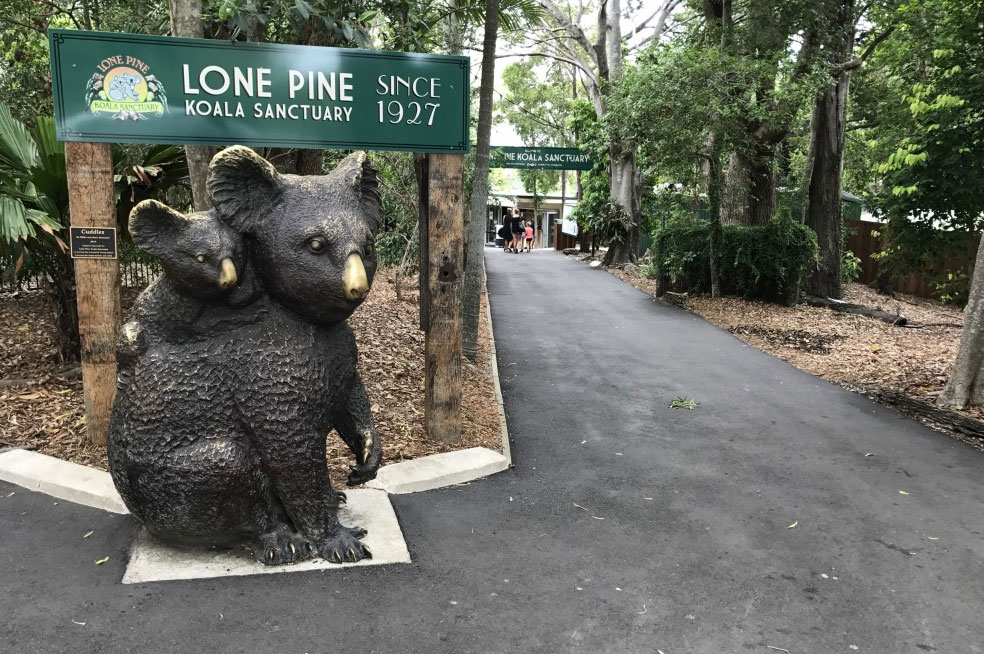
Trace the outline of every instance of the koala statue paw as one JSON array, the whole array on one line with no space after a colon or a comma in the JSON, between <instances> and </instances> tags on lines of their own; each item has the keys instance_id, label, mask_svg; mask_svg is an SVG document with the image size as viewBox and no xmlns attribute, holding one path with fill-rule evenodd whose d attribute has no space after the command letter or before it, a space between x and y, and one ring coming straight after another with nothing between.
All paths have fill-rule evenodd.
<instances>
[{"instance_id":1,"label":"koala statue paw","mask_svg":"<svg viewBox=\"0 0 984 654\"><path fill-rule=\"evenodd\" d=\"M310 542L302 536L285 528L282 528L259 536L253 546L254 556L258 561L267 565L278 565L296 562L311 558L313 552Z\"/></svg>"},{"instance_id":2,"label":"koala statue paw","mask_svg":"<svg viewBox=\"0 0 984 654\"><path fill-rule=\"evenodd\" d=\"M347 481L347 486L351 487L359 485L376 478L378 470L382 461L382 457L381 450L377 447L369 456L368 460L361 464L355 466L351 466Z\"/></svg>"},{"instance_id":3,"label":"koala statue paw","mask_svg":"<svg viewBox=\"0 0 984 654\"><path fill-rule=\"evenodd\" d=\"M321 558L333 563L352 562L372 558L372 554L368 547L358 540L367 534L366 530L356 527L346 527L338 525L335 534L328 537L318 545L318 552Z\"/></svg>"}]
</instances>

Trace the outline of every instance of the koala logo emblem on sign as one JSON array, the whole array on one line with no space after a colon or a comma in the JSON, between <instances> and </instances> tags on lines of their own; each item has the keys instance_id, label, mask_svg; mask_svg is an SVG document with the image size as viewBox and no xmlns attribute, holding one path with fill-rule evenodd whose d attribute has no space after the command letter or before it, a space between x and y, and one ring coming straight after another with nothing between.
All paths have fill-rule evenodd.
<instances>
[{"instance_id":1,"label":"koala logo emblem on sign","mask_svg":"<svg viewBox=\"0 0 984 654\"><path fill-rule=\"evenodd\" d=\"M155 115L160 117L167 109L167 99L163 84L152 74L148 74L149 66L134 57L117 55L106 59L98 66L99 70L86 82L85 101L91 113L110 113L113 119L121 121L141 121Z\"/></svg>"}]
</instances>

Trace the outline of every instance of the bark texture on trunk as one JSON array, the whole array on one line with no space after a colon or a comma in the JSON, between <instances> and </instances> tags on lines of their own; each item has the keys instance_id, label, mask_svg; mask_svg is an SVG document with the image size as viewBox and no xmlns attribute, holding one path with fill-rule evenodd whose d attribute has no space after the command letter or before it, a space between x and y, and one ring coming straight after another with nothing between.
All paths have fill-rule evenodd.
<instances>
[{"instance_id":1,"label":"bark texture on trunk","mask_svg":"<svg viewBox=\"0 0 984 654\"><path fill-rule=\"evenodd\" d=\"M720 207L721 203L721 188L720 155L713 145L707 159L708 163L708 172L707 176L709 209L710 213L709 248L709 269L712 299L721 297L720 284L720 272L717 260L720 248L719 244L721 229ZM720 142L718 138L712 136L709 140L712 144Z\"/></svg>"},{"instance_id":2,"label":"bark texture on trunk","mask_svg":"<svg viewBox=\"0 0 984 654\"><path fill-rule=\"evenodd\" d=\"M418 189L418 198L417 215L418 219L419 289L419 306L420 330L426 333L429 323L429 287L428 283L429 273L429 229L428 218L429 196L429 167L430 161L427 154L414 153L413 158L415 177Z\"/></svg>"},{"instance_id":3,"label":"bark texture on trunk","mask_svg":"<svg viewBox=\"0 0 984 654\"><path fill-rule=\"evenodd\" d=\"M459 444L462 437L461 400L462 396L461 313L464 202L463 197L464 156L456 154L429 154L428 201L429 264L427 276L430 306L425 344L425 419L429 439L446 444Z\"/></svg>"},{"instance_id":4,"label":"bark texture on trunk","mask_svg":"<svg viewBox=\"0 0 984 654\"><path fill-rule=\"evenodd\" d=\"M498 30L498 16L500 0L487 0L486 9L477 136L477 142L467 238L467 251L463 298L462 346L464 355L473 361L478 355L478 334L480 318L481 294L484 275L484 252L488 206L488 190L490 139L493 111L493 93L495 66L495 53Z\"/></svg>"},{"instance_id":5,"label":"bark texture on trunk","mask_svg":"<svg viewBox=\"0 0 984 654\"><path fill-rule=\"evenodd\" d=\"M969 405L984 405L984 326L984 238L978 249L968 302L964 310L964 323L958 352L947 383L937 402L939 406L955 409L962 409Z\"/></svg>"},{"instance_id":6,"label":"bark texture on trunk","mask_svg":"<svg viewBox=\"0 0 984 654\"><path fill-rule=\"evenodd\" d=\"M637 193L637 145L628 139L614 138L609 147L611 164L610 171L610 194L612 202L628 220L628 226L619 239L611 244L605 258L605 265L612 265L624 263L636 258L639 236L640 201ZM623 57L621 31L621 0L607 0L607 11L603 2L599 15L599 23L604 22L604 38L600 38L597 47L600 73L612 89L620 83L623 70ZM607 63L605 67L600 66L602 59Z\"/></svg>"},{"instance_id":7,"label":"bark texture on trunk","mask_svg":"<svg viewBox=\"0 0 984 654\"><path fill-rule=\"evenodd\" d=\"M628 228L624 230L620 239L612 242L605 257L604 265L618 265L636 258L639 235L639 218L640 210L636 193L638 176L635 144L624 141L612 143L610 148L611 166L611 179L610 186L612 202L615 206L628 220Z\"/></svg>"},{"instance_id":8,"label":"bark texture on trunk","mask_svg":"<svg viewBox=\"0 0 984 654\"><path fill-rule=\"evenodd\" d=\"M55 338L59 356L61 362L77 361L80 357L80 337L75 276L73 271L60 271L51 280L48 290L48 296L51 303L55 319Z\"/></svg>"},{"instance_id":9,"label":"bark texture on trunk","mask_svg":"<svg viewBox=\"0 0 984 654\"><path fill-rule=\"evenodd\" d=\"M850 71L841 71L835 80L816 100L811 123L813 130L811 136L812 167L807 195L807 205L804 222L817 233L820 259L816 269L807 281L807 294L838 299L842 292L840 274L841 197L846 107L850 82ZM854 50L853 14L855 0L842 0L838 21L845 34L837 54L843 59Z\"/></svg>"},{"instance_id":10,"label":"bark texture on trunk","mask_svg":"<svg viewBox=\"0 0 984 654\"><path fill-rule=\"evenodd\" d=\"M746 225L766 225L770 223L775 212L776 206L777 180L775 168L774 146L763 144L758 148L749 173L749 208Z\"/></svg>"},{"instance_id":11,"label":"bark texture on trunk","mask_svg":"<svg viewBox=\"0 0 984 654\"><path fill-rule=\"evenodd\" d=\"M206 191L205 186L209 163L218 149L211 146L185 146L194 207L196 211L206 211L212 207L211 199ZM170 0L170 23L172 37L203 38L202 7L201 0Z\"/></svg>"},{"instance_id":12,"label":"bark texture on trunk","mask_svg":"<svg viewBox=\"0 0 984 654\"><path fill-rule=\"evenodd\" d=\"M84 403L88 436L93 445L106 446L111 409L116 390L116 340L120 325L120 285L118 261L114 259L80 259L75 260ZM65 157L72 227L91 227L114 228L116 224L111 150L108 143L65 143Z\"/></svg>"},{"instance_id":13,"label":"bark texture on trunk","mask_svg":"<svg viewBox=\"0 0 984 654\"><path fill-rule=\"evenodd\" d=\"M722 225L766 225L770 223L776 207L776 176L774 168L774 145L760 142L755 145L751 152L738 151L731 154L726 172L722 191L721 220Z\"/></svg>"},{"instance_id":14,"label":"bark texture on trunk","mask_svg":"<svg viewBox=\"0 0 984 654\"><path fill-rule=\"evenodd\" d=\"M736 151L730 155L728 165L724 177L720 215L722 225L748 225L750 173L752 163L750 157L742 151Z\"/></svg>"}]
</instances>

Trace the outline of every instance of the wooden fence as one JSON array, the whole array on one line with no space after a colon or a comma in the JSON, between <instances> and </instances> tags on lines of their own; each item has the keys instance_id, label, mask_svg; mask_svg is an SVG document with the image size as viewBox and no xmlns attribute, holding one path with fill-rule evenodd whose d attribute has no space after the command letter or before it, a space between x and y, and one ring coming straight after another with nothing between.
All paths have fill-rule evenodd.
<instances>
[{"instance_id":1,"label":"wooden fence","mask_svg":"<svg viewBox=\"0 0 984 654\"><path fill-rule=\"evenodd\" d=\"M858 282L866 284L873 282L877 277L879 270L879 262L870 256L882 250L879 237L875 234L884 226L880 223L857 220L845 220L844 224L849 233L846 246L861 260L861 271ZM937 298L936 290L927 273L931 272L937 278L944 276L948 269L954 269L973 262L973 257L977 250L977 243L981 235L973 235L974 246L967 249L972 259L968 262L945 262L935 271L916 272L894 283L894 291L902 293L927 298Z\"/></svg>"}]
</instances>

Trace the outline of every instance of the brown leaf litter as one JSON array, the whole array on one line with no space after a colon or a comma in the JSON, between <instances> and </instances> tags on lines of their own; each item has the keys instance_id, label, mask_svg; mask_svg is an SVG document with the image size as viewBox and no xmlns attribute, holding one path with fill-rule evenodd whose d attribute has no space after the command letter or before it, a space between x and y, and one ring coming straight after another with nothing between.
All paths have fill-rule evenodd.
<instances>
[{"instance_id":1,"label":"brown leaf litter","mask_svg":"<svg viewBox=\"0 0 984 654\"><path fill-rule=\"evenodd\" d=\"M414 279L404 280L404 301L396 300L393 270L378 271L372 293L349 321L356 334L360 355L360 370L372 404L372 412L383 447L384 464L436 453L479 446L501 451L498 410L495 401L491 367L491 343L485 311L486 299L483 293L478 357L474 363L463 358L463 443L450 446L427 441L424 424L424 336L419 327L416 285ZM27 446L49 455L106 470L105 449L88 445L83 409L82 386L76 371L59 364L52 335L52 312L46 298L36 291L0 295L0 447ZM341 486L354 459L341 440L332 434L328 439L328 462L335 487ZM126 288L123 294L125 316L137 293Z\"/></svg>"}]
</instances>

